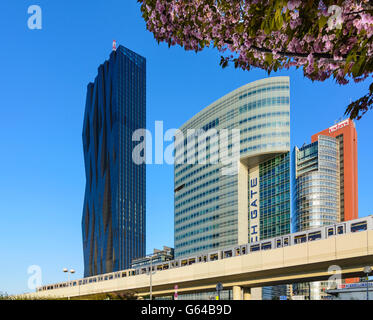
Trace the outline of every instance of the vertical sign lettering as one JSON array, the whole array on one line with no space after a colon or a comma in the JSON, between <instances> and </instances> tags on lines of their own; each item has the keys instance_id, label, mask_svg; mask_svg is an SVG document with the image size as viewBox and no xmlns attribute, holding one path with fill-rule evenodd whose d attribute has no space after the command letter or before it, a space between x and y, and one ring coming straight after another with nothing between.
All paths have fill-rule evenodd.
<instances>
[{"instance_id":1,"label":"vertical sign lettering","mask_svg":"<svg viewBox=\"0 0 373 320\"><path fill-rule=\"evenodd\" d=\"M259 165L255 168L250 170L249 179L249 216L250 226L249 233L250 243L260 241L260 208L259 203L260 205L259 192L260 192L259 185Z\"/></svg>"}]
</instances>

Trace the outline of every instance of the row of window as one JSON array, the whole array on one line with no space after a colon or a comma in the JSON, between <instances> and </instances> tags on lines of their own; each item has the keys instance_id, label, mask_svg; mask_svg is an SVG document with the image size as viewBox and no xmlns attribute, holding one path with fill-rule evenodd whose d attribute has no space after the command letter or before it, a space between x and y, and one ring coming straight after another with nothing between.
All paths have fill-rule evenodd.
<instances>
[{"instance_id":1,"label":"row of window","mask_svg":"<svg viewBox=\"0 0 373 320\"><path fill-rule=\"evenodd\" d=\"M271 98L266 98L248 103L244 105L239 108L239 112L240 114L248 112L254 110L258 108L276 105L287 105L291 102L289 97L273 97Z\"/></svg>"},{"instance_id":2,"label":"row of window","mask_svg":"<svg viewBox=\"0 0 373 320\"><path fill-rule=\"evenodd\" d=\"M219 187L216 187L201 193L190 198L175 205L175 209L177 209L189 203L206 196L210 194L215 193L219 191Z\"/></svg>"},{"instance_id":3,"label":"row of window","mask_svg":"<svg viewBox=\"0 0 373 320\"><path fill-rule=\"evenodd\" d=\"M283 84L285 85L280 85L270 86L254 90L246 93L240 96L239 95L239 100L241 100L247 97L249 97L253 95L266 92L270 92L280 90L287 90L289 89L289 85L287 84Z\"/></svg>"},{"instance_id":4,"label":"row of window","mask_svg":"<svg viewBox=\"0 0 373 320\"><path fill-rule=\"evenodd\" d=\"M179 201L181 199L190 194L192 194L199 190L199 189L204 188L210 185L211 184L215 184L219 182L219 178L215 178L202 184L187 191L175 197L175 202Z\"/></svg>"}]
</instances>

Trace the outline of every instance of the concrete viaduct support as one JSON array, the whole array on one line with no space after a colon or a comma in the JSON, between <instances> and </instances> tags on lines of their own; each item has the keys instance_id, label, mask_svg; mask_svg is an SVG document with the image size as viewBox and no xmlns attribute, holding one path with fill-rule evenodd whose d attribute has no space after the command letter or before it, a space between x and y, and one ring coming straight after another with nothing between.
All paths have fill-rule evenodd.
<instances>
[{"instance_id":1,"label":"concrete viaduct support","mask_svg":"<svg viewBox=\"0 0 373 320\"><path fill-rule=\"evenodd\" d=\"M237 286L233 286L232 288L233 296L233 300L262 300L262 288L253 288Z\"/></svg>"}]
</instances>

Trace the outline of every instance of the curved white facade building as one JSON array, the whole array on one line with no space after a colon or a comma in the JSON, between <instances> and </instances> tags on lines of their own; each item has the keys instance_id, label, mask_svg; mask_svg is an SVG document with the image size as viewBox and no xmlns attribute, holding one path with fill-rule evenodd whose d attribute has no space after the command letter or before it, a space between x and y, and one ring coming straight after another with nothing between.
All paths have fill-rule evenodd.
<instances>
[{"instance_id":1,"label":"curved white facade building","mask_svg":"<svg viewBox=\"0 0 373 320\"><path fill-rule=\"evenodd\" d=\"M269 237L290 232L290 93L288 77L273 77L252 82L224 96L201 111L180 128L180 136L175 141L176 149L174 178L175 188L175 214L174 229L176 257L197 255L213 248L221 248L240 243L254 242ZM226 133L229 138L226 145L224 138ZM235 158L233 151L237 151Z\"/></svg>"}]
</instances>

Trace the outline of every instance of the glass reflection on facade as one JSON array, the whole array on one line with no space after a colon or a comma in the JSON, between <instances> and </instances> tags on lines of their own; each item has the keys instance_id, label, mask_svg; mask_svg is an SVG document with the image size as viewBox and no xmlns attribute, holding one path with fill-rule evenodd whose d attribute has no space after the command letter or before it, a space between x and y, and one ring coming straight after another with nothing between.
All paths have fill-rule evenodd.
<instances>
[{"instance_id":1,"label":"glass reflection on facade","mask_svg":"<svg viewBox=\"0 0 373 320\"><path fill-rule=\"evenodd\" d=\"M324 226L338 222L340 213L339 206L339 156L338 158L339 146L338 142L334 137L319 136L319 141L314 142L299 149L296 146L295 151L296 180L295 185L295 202L294 207L295 211L294 220L294 232L307 230Z\"/></svg>"},{"instance_id":2,"label":"glass reflection on facade","mask_svg":"<svg viewBox=\"0 0 373 320\"><path fill-rule=\"evenodd\" d=\"M261 212L260 221L261 226L260 231L260 239L262 240L285 234L289 234L291 225L290 222L290 152L279 155L272 159L260 164L260 200L260 214Z\"/></svg>"},{"instance_id":3,"label":"glass reflection on facade","mask_svg":"<svg viewBox=\"0 0 373 320\"><path fill-rule=\"evenodd\" d=\"M260 193L263 198L263 203L259 200L260 208L264 215L260 222L263 229L260 234L268 236L287 233L290 231L290 177L289 169L290 133L290 86L288 77L273 77L252 82L226 95L201 111L180 128L185 138L190 130L205 130L240 129L240 157L243 174L222 175L223 163L211 164L198 164L180 163L177 155L175 159L175 258L189 256L249 241L250 220L248 202L248 181L253 167L263 180L260 184ZM182 156L187 156L187 138L180 145L184 147ZM195 148L194 158L198 159L198 148ZM229 148L233 147L229 138ZM209 145L206 152L210 157L209 150ZM277 200L271 201L272 196ZM177 151L180 146L176 144Z\"/></svg>"},{"instance_id":4,"label":"glass reflection on facade","mask_svg":"<svg viewBox=\"0 0 373 320\"><path fill-rule=\"evenodd\" d=\"M336 138L319 135L318 140L310 144L299 148L295 147L294 154L295 171L294 194L294 232L310 230L311 229L329 225L340 221L340 204L339 193L340 187L339 152L339 143ZM320 300L323 295L322 289L326 284L322 282L313 282L311 283L301 283L294 285L294 290L295 294L304 296L312 300Z\"/></svg>"},{"instance_id":5,"label":"glass reflection on facade","mask_svg":"<svg viewBox=\"0 0 373 320\"><path fill-rule=\"evenodd\" d=\"M132 133L137 129L146 127L146 59L120 45L117 50L112 52L109 59L98 68L98 74L94 82L88 85L82 137L83 143L86 178L86 183L82 224L85 277L129 268L132 260L145 255L145 228L146 194L145 184L146 172L145 165L136 165L132 160L132 152L135 142L132 142Z\"/></svg>"}]
</instances>

